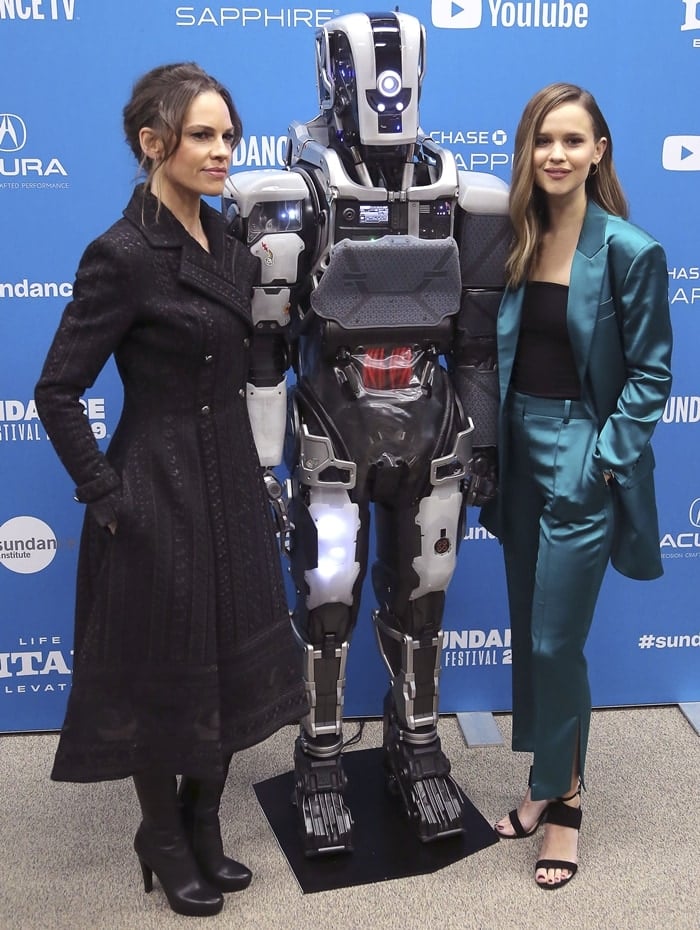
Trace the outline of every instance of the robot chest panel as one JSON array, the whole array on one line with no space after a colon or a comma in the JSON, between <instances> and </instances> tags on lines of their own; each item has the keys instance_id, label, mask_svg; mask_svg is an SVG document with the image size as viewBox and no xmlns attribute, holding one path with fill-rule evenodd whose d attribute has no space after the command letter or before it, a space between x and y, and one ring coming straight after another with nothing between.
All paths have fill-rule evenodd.
<instances>
[{"instance_id":1,"label":"robot chest panel","mask_svg":"<svg viewBox=\"0 0 700 930\"><path fill-rule=\"evenodd\" d=\"M356 241L372 240L388 235L412 235L422 239L444 239L452 235L452 202L444 198L422 201L390 200L382 203L372 200L363 201L349 198L340 198L334 203L332 235L335 243L347 238Z\"/></svg>"},{"instance_id":2,"label":"robot chest panel","mask_svg":"<svg viewBox=\"0 0 700 930\"><path fill-rule=\"evenodd\" d=\"M460 267L457 246L453 239L426 240L400 235L386 235L371 241L358 241L347 238L337 243L332 250L328 267L311 295L310 304L317 317L357 334L377 329L401 331L410 328L426 332L440 329L444 321L459 312L461 293Z\"/></svg>"}]
</instances>

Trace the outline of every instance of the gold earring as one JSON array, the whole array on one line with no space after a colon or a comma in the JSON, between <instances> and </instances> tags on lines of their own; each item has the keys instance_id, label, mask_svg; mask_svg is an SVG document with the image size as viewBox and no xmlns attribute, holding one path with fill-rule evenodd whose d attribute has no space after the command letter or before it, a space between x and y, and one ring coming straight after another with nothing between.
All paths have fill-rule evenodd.
<instances>
[{"instance_id":1,"label":"gold earring","mask_svg":"<svg viewBox=\"0 0 700 930\"><path fill-rule=\"evenodd\" d=\"M589 177L593 177L594 176L598 173L599 167L599 163L592 163L590 168L589 171Z\"/></svg>"}]
</instances>

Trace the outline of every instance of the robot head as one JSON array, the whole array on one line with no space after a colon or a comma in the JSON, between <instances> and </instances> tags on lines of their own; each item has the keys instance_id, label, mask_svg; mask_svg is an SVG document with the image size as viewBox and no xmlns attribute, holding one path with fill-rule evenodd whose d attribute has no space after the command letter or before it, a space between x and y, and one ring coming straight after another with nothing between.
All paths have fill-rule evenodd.
<instances>
[{"instance_id":1,"label":"robot head","mask_svg":"<svg viewBox=\"0 0 700 930\"><path fill-rule=\"evenodd\" d=\"M355 13L339 17L326 23L316 34L316 48L320 105L329 122L334 122L338 140L346 146L398 146L416 142L419 126L418 105L425 64L425 29L415 17L400 13Z\"/></svg>"}]
</instances>

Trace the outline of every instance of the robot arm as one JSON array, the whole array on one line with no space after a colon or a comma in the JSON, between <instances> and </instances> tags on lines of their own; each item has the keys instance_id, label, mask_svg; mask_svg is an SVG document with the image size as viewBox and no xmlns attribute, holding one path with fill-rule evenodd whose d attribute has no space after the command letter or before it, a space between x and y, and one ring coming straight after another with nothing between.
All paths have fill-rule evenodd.
<instances>
[{"instance_id":1,"label":"robot arm","mask_svg":"<svg viewBox=\"0 0 700 930\"><path fill-rule=\"evenodd\" d=\"M462 280L462 296L451 363L456 389L465 413L474 423L472 458L467 482L467 504L481 506L495 495L497 482L497 445L498 391L496 324L499 306L505 283L505 262L511 235L508 211L508 189L506 184L494 176L460 170L456 237L459 245Z\"/></svg>"},{"instance_id":2,"label":"robot arm","mask_svg":"<svg viewBox=\"0 0 700 930\"><path fill-rule=\"evenodd\" d=\"M223 196L223 207L230 229L250 250L260 263L259 283L254 287L252 302L254 333L247 391L248 410L261 466L272 467L281 464L285 432L287 407L285 372L289 366L288 333L292 290L300 277L300 258L306 247L302 232L305 208L309 194L306 184L298 173L272 169L246 172L228 177Z\"/></svg>"}]
</instances>

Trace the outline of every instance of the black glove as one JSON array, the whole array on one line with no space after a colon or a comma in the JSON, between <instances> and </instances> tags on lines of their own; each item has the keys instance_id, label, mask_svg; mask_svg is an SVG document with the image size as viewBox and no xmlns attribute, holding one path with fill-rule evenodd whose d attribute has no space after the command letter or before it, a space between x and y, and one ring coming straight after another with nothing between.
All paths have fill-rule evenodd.
<instances>
[{"instance_id":1,"label":"black glove","mask_svg":"<svg viewBox=\"0 0 700 930\"><path fill-rule=\"evenodd\" d=\"M465 493L467 506L483 506L495 497L497 490L497 456L495 447L474 448L472 456L469 462L467 474L465 478Z\"/></svg>"}]
</instances>

